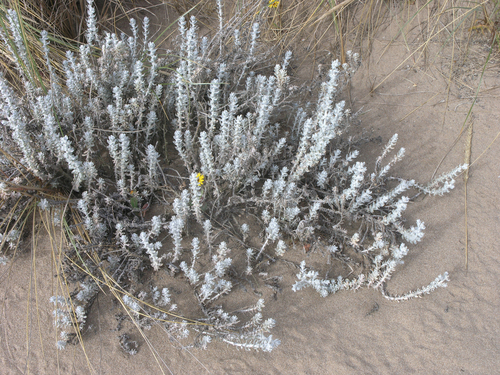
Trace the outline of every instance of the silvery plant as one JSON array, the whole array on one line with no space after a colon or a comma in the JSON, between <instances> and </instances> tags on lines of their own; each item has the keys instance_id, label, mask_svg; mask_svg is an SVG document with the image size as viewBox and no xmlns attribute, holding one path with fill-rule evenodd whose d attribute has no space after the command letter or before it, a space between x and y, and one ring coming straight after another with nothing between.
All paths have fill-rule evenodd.
<instances>
[{"instance_id":1,"label":"silvery plant","mask_svg":"<svg viewBox=\"0 0 500 375\"><path fill-rule=\"evenodd\" d=\"M293 53L288 52L269 70L270 55L259 46L259 23L254 23L248 29L234 22L224 28L221 1L219 7L220 29L212 39L199 37L195 18L179 20L178 50L161 56L149 36L148 19L143 19L142 28L132 19L130 36L98 33L92 1L88 0L86 43L66 55L63 78L55 72L50 58L48 33L40 33L51 85L40 85L27 67L31 66L16 13L7 12L8 27L0 33L24 82L23 96L13 89L4 76L0 76L3 164L4 176L0 188L5 203L20 198L15 186L38 183L37 208L52 215L55 224L64 224L70 245L65 249L64 274L74 291L66 296L52 296L55 324L61 331L58 348L81 339L93 301L103 288L110 287L129 320L142 330L160 325L180 345L204 348L215 339L239 348L272 351L280 342L269 334L276 321L263 318L264 300L259 299L236 311L224 309L236 284L248 283L249 277L266 285L267 269L280 260L295 264L297 271L293 291L311 287L323 297L344 289L375 288L392 301L418 297L446 284L448 276L445 272L429 284L401 296L389 295L384 286L410 249L406 244L415 244L423 238L424 222L405 225L402 215L413 194L442 195L454 188L454 179L466 166L460 166L427 184L390 177L391 168L404 157L404 149L394 152L398 135L391 138L370 171L358 152L342 141L352 116L339 95L360 63L358 54L348 53L348 63L331 62L325 81L310 86L316 94L314 102L299 104L303 87L294 86L288 74ZM178 311L178 302L167 280L162 286L154 280L161 271L175 284L182 282L193 289L199 311ZM4 225L2 262L6 262L20 228ZM358 265L350 276L330 274L334 264ZM43 192L48 189L70 195L64 206ZM165 150L175 149L179 163L168 165ZM324 263L324 269L314 269L306 264L314 256ZM138 350L122 336L120 345L133 355ZM163 207L163 212L151 217L148 207ZM79 214L70 216L66 205Z\"/></svg>"}]
</instances>

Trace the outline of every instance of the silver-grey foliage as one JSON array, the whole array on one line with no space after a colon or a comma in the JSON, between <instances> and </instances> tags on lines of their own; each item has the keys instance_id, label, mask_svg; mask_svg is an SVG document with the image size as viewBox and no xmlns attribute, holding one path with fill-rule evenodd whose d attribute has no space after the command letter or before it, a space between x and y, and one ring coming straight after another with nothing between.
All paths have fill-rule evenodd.
<instances>
[{"instance_id":1,"label":"silver-grey foliage","mask_svg":"<svg viewBox=\"0 0 500 375\"><path fill-rule=\"evenodd\" d=\"M73 262L83 261L79 269L67 263L68 280L81 282L75 288L76 303L74 307L66 297L53 297L55 324L65 330L57 346L62 349L71 338L67 327L83 331L92 302L102 286L110 282L121 287L119 302L139 327L146 328L159 323L177 340L184 340L192 330L197 331L192 345L205 349L214 338L240 348L270 351L280 343L269 334L276 321L262 318L263 300L249 308L228 314L223 304L237 282L260 272L264 260L279 261L295 248L316 254L327 264L344 261L348 255L366 260L354 275L324 277L301 261L293 291L311 287L323 297L344 289L377 288L389 299L401 300L420 296L446 284L447 272L427 286L400 296L391 296L384 287L409 250L405 242L415 244L423 238L424 223L418 219L413 227L404 224L403 214L410 200L410 193L440 195L454 188L454 179L466 166L460 166L427 184L389 177L390 169L404 157L404 148L392 154L398 138L395 134L381 152L371 173L357 150L347 149L340 139L348 127L352 115L338 96L360 63L358 54L348 52L348 64L332 61L325 82L311 86L317 94L315 103L300 107L300 88L291 85L289 51L267 74L261 65L267 58L259 48L259 23L254 23L248 30L234 26L230 31L223 28L221 1L217 1L220 30L212 40L198 38L196 20L179 19L179 52L161 59L154 43L149 40L148 21L143 22L142 39L135 19L131 21L131 35L98 34L92 0L88 0L86 43L66 55L63 78L58 78L49 59L47 33L41 35L51 87L37 86L21 67L28 63L15 12L9 11L10 35L0 33L12 50L19 72L25 80L25 97L18 95L0 75L1 148L18 158L32 177L57 189L70 191L71 204L79 213L91 244L76 240L65 256ZM133 289L146 270L166 270L171 277L182 276L193 290L205 319L194 321L176 313L168 285L151 285L149 291ZM170 141L183 165L172 175L165 164L164 133L173 134ZM14 178L23 179L11 170L12 181L1 181L2 198L19 197L10 187ZM168 213L149 217L147 210L153 203L166 205ZM56 209L52 201L41 198L37 206L42 210ZM241 212L259 233L253 233L245 220L232 225ZM171 65L171 76L158 74L160 65ZM12 227L1 243L12 243Z\"/></svg>"}]
</instances>

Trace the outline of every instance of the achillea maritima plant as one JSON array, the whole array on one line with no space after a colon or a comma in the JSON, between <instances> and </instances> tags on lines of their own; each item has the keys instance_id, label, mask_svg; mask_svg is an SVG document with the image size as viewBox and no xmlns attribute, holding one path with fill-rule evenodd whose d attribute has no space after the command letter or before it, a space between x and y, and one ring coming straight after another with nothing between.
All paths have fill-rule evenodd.
<instances>
[{"instance_id":1,"label":"achillea maritima plant","mask_svg":"<svg viewBox=\"0 0 500 375\"><path fill-rule=\"evenodd\" d=\"M369 259L350 279L337 275L324 278L301 261L293 291L312 286L323 297L343 289L376 288L387 298L398 300L419 296L447 284L446 272L430 284L400 297L386 293L385 284L409 250L406 244L420 242L425 227L421 221L406 227L402 215L410 199L405 195L412 189L420 194L439 195L450 191L463 165L425 185L388 176L391 168L405 156L403 148L390 157L397 140L397 134L386 144L370 173L356 150L347 150L340 141L349 124L351 113L337 96L360 64L358 55L349 52L349 63L332 62L326 81L317 86L317 103L298 106L301 88L293 86L288 72L292 54L288 51L269 76L256 70L265 57L259 48L259 23L253 24L250 30L223 30L221 5L218 1L221 30L212 40L198 38L196 20L180 18L178 52L159 59L155 45L148 39L148 20L144 19L141 33L136 22L131 20L131 36L98 35L92 1L88 0L86 41L75 54L68 51L63 80L54 73L48 53L46 61L52 84L44 91L23 75L26 51L18 32L15 14L11 13L10 37L17 42L10 46L26 88L27 97L19 97L1 77L3 170L5 177L1 183L4 202L17 197L16 186L51 188L69 194L69 207L79 214L80 222L42 194L33 196L41 210L58 211L71 244L64 251L66 260L60 266L74 291L68 296L53 296L55 324L62 329L59 349L82 335L91 304L103 286L109 286L130 320L143 330L160 324L180 342L196 331L191 345L204 348L215 338L240 348L270 351L280 343L267 334L275 324L273 319L262 320L263 299L231 313L224 309L236 281L241 284L248 275L258 276L267 262L277 262L303 246L324 259L325 264L350 259ZM178 310L167 285L155 285L155 273L168 270L172 283L182 280L193 288L200 309L196 319ZM165 127L184 167L172 173L166 169L159 145ZM19 228L4 221L2 244L11 243ZM167 205L169 213L150 217L146 209L153 203ZM158 72L163 63L175 68L165 82ZM260 242L249 236L250 228L260 228ZM137 352L123 336L120 343L130 353ZM233 226L226 224L244 211L246 216ZM47 33L42 33L42 45L48 50ZM137 289L138 281L149 288Z\"/></svg>"}]
</instances>

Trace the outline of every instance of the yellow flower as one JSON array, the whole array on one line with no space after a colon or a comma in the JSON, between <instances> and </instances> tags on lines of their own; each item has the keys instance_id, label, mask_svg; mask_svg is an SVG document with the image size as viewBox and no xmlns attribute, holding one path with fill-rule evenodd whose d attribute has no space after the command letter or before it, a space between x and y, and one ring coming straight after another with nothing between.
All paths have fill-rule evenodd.
<instances>
[{"instance_id":1,"label":"yellow flower","mask_svg":"<svg viewBox=\"0 0 500 375\"><path fill-rule=\"evenodd\" d=\"M277 0L269 0L269 2L268 7L271 8L277 8L279 5L279 1Z\"/></svg>"},{"instance_id":2,"label":"yellow flower","mask_svg":"<svg viewBox=\"0 0 500 375\"><path fill-rule=\"evenodd\" d=\"M198 173L196 177L198 178L198 186L202 186L204 182L204 178L205 178L203 174L199 173Z\"/></svg>"}]
</instances>

